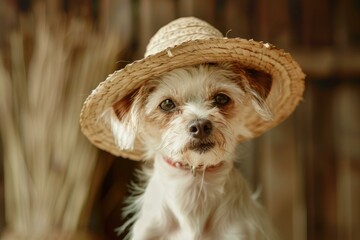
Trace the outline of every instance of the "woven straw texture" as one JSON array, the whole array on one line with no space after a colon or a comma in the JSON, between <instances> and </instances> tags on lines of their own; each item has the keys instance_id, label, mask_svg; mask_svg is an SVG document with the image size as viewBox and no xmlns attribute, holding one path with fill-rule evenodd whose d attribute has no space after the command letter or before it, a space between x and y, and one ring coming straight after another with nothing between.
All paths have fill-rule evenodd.
<instances>
[{"instance_id":1,"label":"woven straw texture","mask_svg":"<svg viewBox=\"0 0 360 240\"><path fill-rule=\"evenodd\" d=\"M229 62L235 62L246 68L254 69L266 72L272 76L272 86L266 101L273 114L273 121L263 121L255 111L250 113L245 124L253 133L255 137L277 125L289 116L303 97L305 75L290 54L276 48L271 44L238 38L224 38L219 31L207 23L194 17L188 17L178 19L161 28L150 41L143 59L136 61L113 73L92 92L84 103L80 118L82 130L89 140L98 147L115 155L140 161L142 155L141 148L141 143L137 141L133 151L123 151L116 146L108 121L102 117L105 111L111 109L112 105L134 90L145 84L151 79L177 68L204 63ZM239 135L239 142L247 140Z\"/></svg>"}]
</instances>

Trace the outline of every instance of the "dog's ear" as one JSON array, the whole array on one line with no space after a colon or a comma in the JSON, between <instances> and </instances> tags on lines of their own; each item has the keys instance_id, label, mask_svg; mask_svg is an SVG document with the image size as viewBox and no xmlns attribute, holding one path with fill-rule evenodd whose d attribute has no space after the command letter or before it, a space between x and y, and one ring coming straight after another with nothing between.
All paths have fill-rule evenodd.
<instances>
[{"instance_id":1,"label":"dog's ear","mask_svg":"<svg viewBox=\"0 0 360 240\"><path fill-rule=\"evenodd\" d=\"M219 65L224 68L232 71L238 76L235 80L245 92L251 96L251 101L252 105L256 111L264 120L268 121L272 119L272 114L270 110L265 101L271 89L272 83L272 76L269 74L259 70L251 69L235 63L220 63Z\"/></svg>"},{"instance_id":2,"label":"dog's ear","mask_svg":"<svg viewBox=\"0 0 360 240\"><path fill-rule=\"evenodd\" d=\"M111 129L116 143L120 149L127 150L132 150L135 142L138 128L139 120L140 109L142 100L140 95L142 90L138 89L128 94L120 100L114 103L111 110L110 121Z\"/></svg>"},{"instance_id":3,"label":"dog's ear","mask_svg":"<svg viewBox=\"0 0 360 240\"><path fill-rule=\"evenodd\" d=\"M245 77L244 81L244 86L245 92L249 93L251 97L251 101L253 106L256 111L264 120L269 121L273 118L271 111L266 103L267 97L271 89L272 83L272 76L269 74L262 71L257 70L253 69L244 69L244 73Z\"/></svg>"}]
</instances>

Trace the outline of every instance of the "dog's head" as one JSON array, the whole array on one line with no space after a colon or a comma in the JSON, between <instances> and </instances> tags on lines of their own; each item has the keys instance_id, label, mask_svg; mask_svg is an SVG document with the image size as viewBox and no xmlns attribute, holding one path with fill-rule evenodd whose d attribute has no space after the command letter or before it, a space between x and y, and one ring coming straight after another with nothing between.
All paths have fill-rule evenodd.
<instances>
[{"instance_id":1,"label":"dog's head","mask_svg":"<svg viewBox=\"0 0 360 240\"><path fill-rule=\"evenodd\" d=\"M233 153L237 144L237 138L240 134L250 138L252 133L242 123L247 111L257 111L263 119L271 119L271 113L264 102L271 86L271 77L264 73L239 67L232 64L206 64L176 69L150 82L113 105L113 113L111 121L112 130L117 143L120 148L130 150L133 146L135 141L140 141L145 153L145 158L152 159L157 157L168 158L175 162L180 162L194 166L204 166L215 165L224 160L233 159Z\"/></svg>"}]
</instances>

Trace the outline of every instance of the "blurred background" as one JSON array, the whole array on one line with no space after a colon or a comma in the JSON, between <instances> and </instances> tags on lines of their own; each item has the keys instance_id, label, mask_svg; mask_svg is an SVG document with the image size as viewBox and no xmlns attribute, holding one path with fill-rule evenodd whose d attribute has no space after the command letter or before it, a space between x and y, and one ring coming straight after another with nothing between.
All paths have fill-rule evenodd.
<instances>
[{"instance_id":1,"label":"blurred background","mask_svg":"<svg viewBox=\"0 0 360 240\"><path fill-rule=\"evenodd\" d=\"M261 190L260 201L264 204L283 240L360 240L360 1L356 0L129 0L48 0L0 0L0 168L0 227L2 239L120 239L113 230L123 222L121 215L122 202L127 193L127 186L138 163L114 157L93 147L81 134L78 122L81 105L92 89L110 73L142 57L149 39L160 27L180 16L195 16L207 21L229 37L239 37L271 43L291 53L307 73L305 97L293 115L282 124L257 139L243 143L239 166L253 188Z\"/></svg>"}]
</instances>

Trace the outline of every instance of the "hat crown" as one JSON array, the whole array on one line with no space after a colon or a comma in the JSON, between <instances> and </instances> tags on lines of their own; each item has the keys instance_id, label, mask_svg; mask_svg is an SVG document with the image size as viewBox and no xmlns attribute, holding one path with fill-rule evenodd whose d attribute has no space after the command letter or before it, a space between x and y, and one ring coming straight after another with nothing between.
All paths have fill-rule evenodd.
<instances>
[{"instance_id":1,"label":"hat crown","mask_svg":"<svg viewBox=\"0 0 360 240\"><path fill-rule=\"evenodd\" d=\"M145 57L155 54L167 49L183 43L189 41L201 39L224 38L221 32L206 22L194 17L184 17L175 20L166 25L158 30L156 34L152 37L149 43L146 48Z\"/></svg>"}]
</instances>

